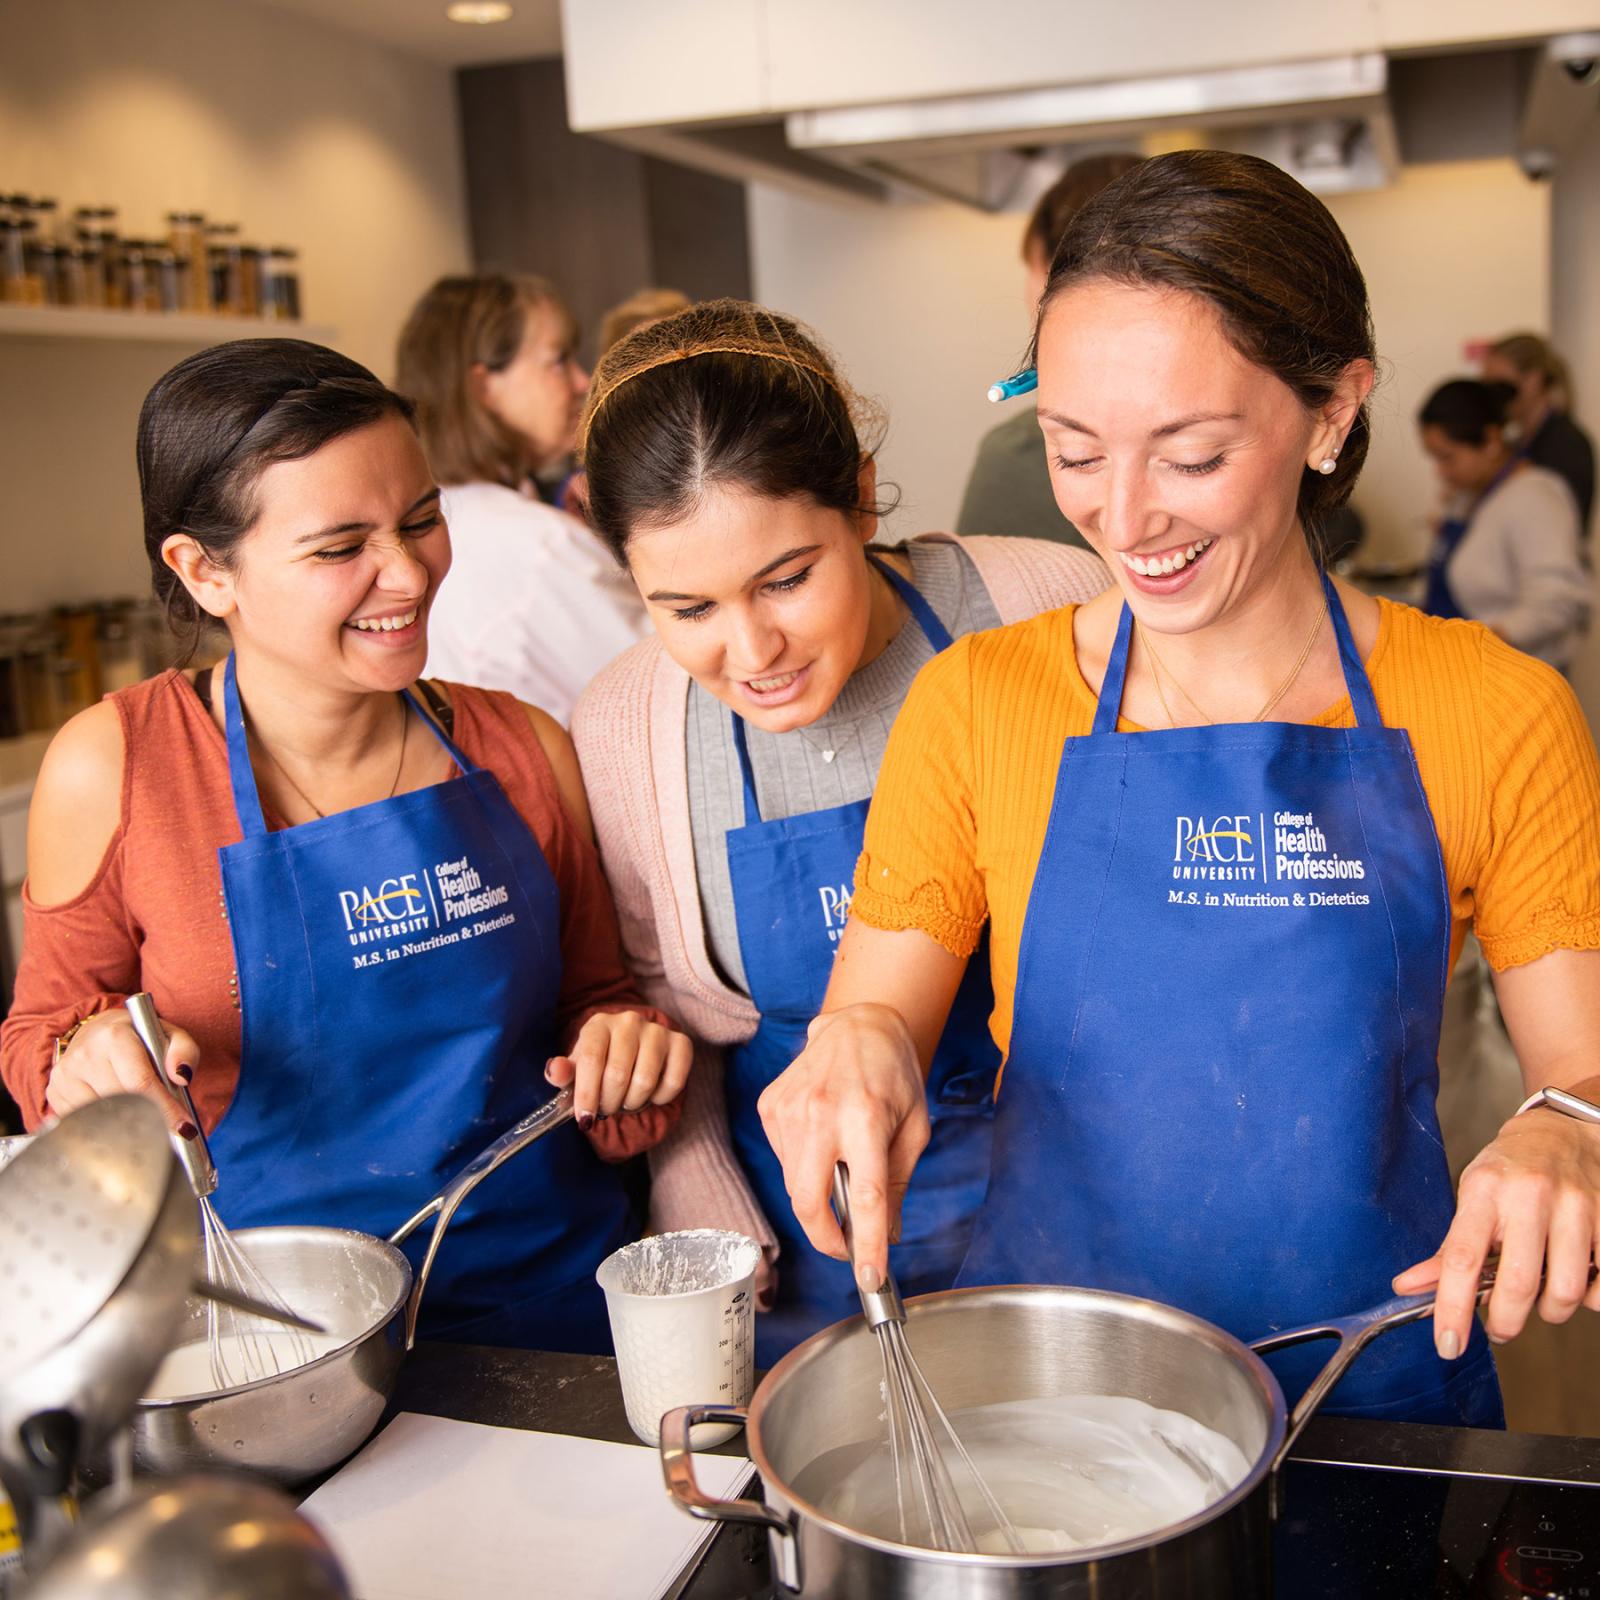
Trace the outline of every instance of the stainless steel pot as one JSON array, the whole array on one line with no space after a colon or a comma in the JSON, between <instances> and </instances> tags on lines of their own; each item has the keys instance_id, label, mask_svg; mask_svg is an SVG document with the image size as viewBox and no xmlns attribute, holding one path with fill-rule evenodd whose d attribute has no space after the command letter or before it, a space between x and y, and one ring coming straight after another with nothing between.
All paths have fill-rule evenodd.
<instances>
[{"instance_id":1,"label":"stainless steel pot","mask_svg":"<svg viewBox=\"0 0 1600 1600\"><path fill-rule=\"evenodd\" d=\"M701 1519L755 1523L768 1529L774 1576L785 1593L811 1595L915 1596L922 1600L1016 1597L1038 1600L1267 1600L1271 1593L1270 1536L1277 1471L1302 1426L1363 1347L1384 1330L1422 1317L1432 1308L1432 1296L1408 1297L1360 1314L1284 1332L1249 1347L1208 1322L1157 1302L1069 1287L1014 1286L950 1291L909 1300L907 1337L934 1391L948 1412L997 1402L1071 1395L1126 1395L1191 1416L1230 1439L1252 1465L1244 1480L1206 1511L1145 1538L1048 1557L935 1553L864 1534L829 1517L790 1487L805 1469L831 1449L875 1440L881 1432L881 1367L875 1337L859 1317L825 1329L791 1352L765 1376L748 1409L707 1404L679 1408L663 1418L661 1456L669 1493L682 1509ZM764 1485L765 1503L712 1499L696 1485L689 1442L692 1427L705 1423L746 1423L748 1450ZM1259 1354L1323 1335L1339 1343L1319 1378L1289 1417L1279 1386Z\"/></svg>"},{"instance_id":2,"label":"stainless steel pot","mask_svg":"<svg viewBox=\"0 0 1600 1600\"><path fill-rule=\"evenodd\" d=\"M219 1469L247 1470L286 1486L306 1481L346 1458L372 1433L392 1393L403 1357L412 1346L423 1293L446 1230L459 1205L491 1171L572 1116L571 1091L562 1091L491 1144L385 1241L360 1232L315 1226L286 1226L239 1230L233 1236L289 1306L343 1337L338 1346L302 1366L257 1381L187 1399L140 1399L131 1420L135 1465L140 1473L167 1475ZM422 1265L416 1275L398 1247L422 1224L437 1216ZM174 1347L206 1338L205 1302L191 1298Z\"/></svg>"}]
</instances>

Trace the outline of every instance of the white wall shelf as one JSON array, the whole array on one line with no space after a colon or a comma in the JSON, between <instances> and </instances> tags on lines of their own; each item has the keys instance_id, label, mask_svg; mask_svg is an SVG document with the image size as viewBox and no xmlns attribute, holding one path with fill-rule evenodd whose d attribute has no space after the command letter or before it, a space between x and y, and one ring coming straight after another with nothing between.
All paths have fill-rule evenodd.
<instances>
[{"instance_id":1,"label":"white wall shelf","mask_svg":"<svg viewBox=\"0 0 1600 1600\"><path fill-rule=\"evenodd\" d=\"M0 304L0 337L68 338L180 344L198 347L249 337L296 337L327 345L336 337L333 327L294 321L186 313L138 313L119 310Z\"/></svg>"}]
</instances>

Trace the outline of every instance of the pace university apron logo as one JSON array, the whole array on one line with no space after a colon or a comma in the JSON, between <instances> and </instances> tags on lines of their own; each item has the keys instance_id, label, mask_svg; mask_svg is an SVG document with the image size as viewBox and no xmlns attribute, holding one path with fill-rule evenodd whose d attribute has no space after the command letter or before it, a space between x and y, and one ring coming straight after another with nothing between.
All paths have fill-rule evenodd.
<instances>
[{"instance_id":1,"label":"pace university apron logo","mask_svg":"<svg viewBox=\"0 0 1600 1600\"><path fill-rule=\"evenodd\" d=\"M1365 880L1368 868L1362 856L1333 848L1314 811L1276 809L1269 813L1225 813L1212 817L1178 814L1175 823L1171 878L1179 881L1248 882L1262 886L1257 892L1167 890L1167 904L1236 909L1367 906L1372 897L1360 891L1300 890L1293 885L1314 882Z\"/></svg>"},{"instance_id":2,"label":"pace university apron logo","mask_svg":"<svg viewBox=\"0 0 1600 1600\"><path fill-rule=\"evenodd\" d=\"M504 883L487 885L468 855L392 874L375 882L337 890L338 907L348 941L353 946L405 941L384 950L382 959L391 960L412 956L497 930L515 921L515 912L507 911L497 917L488 914L509 902L510 890ZM380 958L376 952L354 958L357 967L371 964Z\"/></svg>"}]
</instances>

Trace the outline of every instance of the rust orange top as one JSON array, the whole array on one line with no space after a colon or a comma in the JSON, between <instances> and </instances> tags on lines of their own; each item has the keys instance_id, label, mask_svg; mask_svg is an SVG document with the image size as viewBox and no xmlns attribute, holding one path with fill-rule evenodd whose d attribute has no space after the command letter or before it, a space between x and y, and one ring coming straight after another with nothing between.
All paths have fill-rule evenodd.
<instances>
[{"instance_id":1,"label":"rust orange top","mask_svg":"<svg viewBox=\"0 0 1600 1600\"><path fill-rule=\"evenodd\" d=\"M1097 697L1075 663L1073 606L1022 623L964 637L922 670L894 726L872 802L852 905L853 914L877 929L920 929L956 954L970 954L987 919L996 1005L991 1028L1002 1053L1009 1045L1021 931L1048 821L1064 740L1091 732ZM1477 623L1438 620L1385 600L1367 669L1386 726L1408 729L1441 845L1452 910L1452 961L1470 924L1495 970L1524 964L1556 948L1600 949L1600 768L1592 735L1568 685L1554 670L1510 648ZM1354 726L1347 697L1314 720L1317 726ZM1119 732L1145 731L1123 719ZM1147 974L1158 991L1163 974Z\"/></svg>"},{"instance_id":2,"label":"rust orange top","mask_svg":"<svg viewBox=\"0 0 1600 1600\"><path fill-rule=\"evenodd\" d=\"M191 1031L201 1052L191 1090L204 1126L212 1128L230 1103L239 1076L241 1028L217 851L241 838L230 789L225 739L187 677L170 671L115 694L125 753L120 823L94 878L81 894L61 904L39 907L24 890L24 943L12 1009L0 1032L0 1070L30 1129L42 1120L55 1039L79 1019L111 1008L141 988L150 992L161 1015ZM570 819L553 772L522 707L509 695L448 684L456 742L473 761L495 774L543 852L559 888L562 973L556 1032L565 1045L597 1010L632 1009L666 1023L669 1018L641 1002L623 965L615 913L594 847ZM656 1144L678 1119L675 1104L598 1122L589 1137L602 1155L617 1159ZM268 826L284 826L269 810Z\"/></svg>"}]
</instances>

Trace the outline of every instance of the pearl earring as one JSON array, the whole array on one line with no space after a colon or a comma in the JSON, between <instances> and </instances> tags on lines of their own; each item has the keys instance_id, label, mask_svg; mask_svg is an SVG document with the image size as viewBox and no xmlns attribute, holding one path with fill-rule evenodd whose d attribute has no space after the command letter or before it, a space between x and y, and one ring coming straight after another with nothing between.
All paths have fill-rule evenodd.
<instances>
[{"instance_id":1,"label":"pearl earring","mask_svg":"<svg viewBox=\"0 0 1600 1600\"><path fill-rule=\"evenodd\" d=\"M1331 475L1337 468L1337 457L1330 456L1323 459L1319 464L1317 470L1323 475Z\"/></svg>"}]
</instances>

